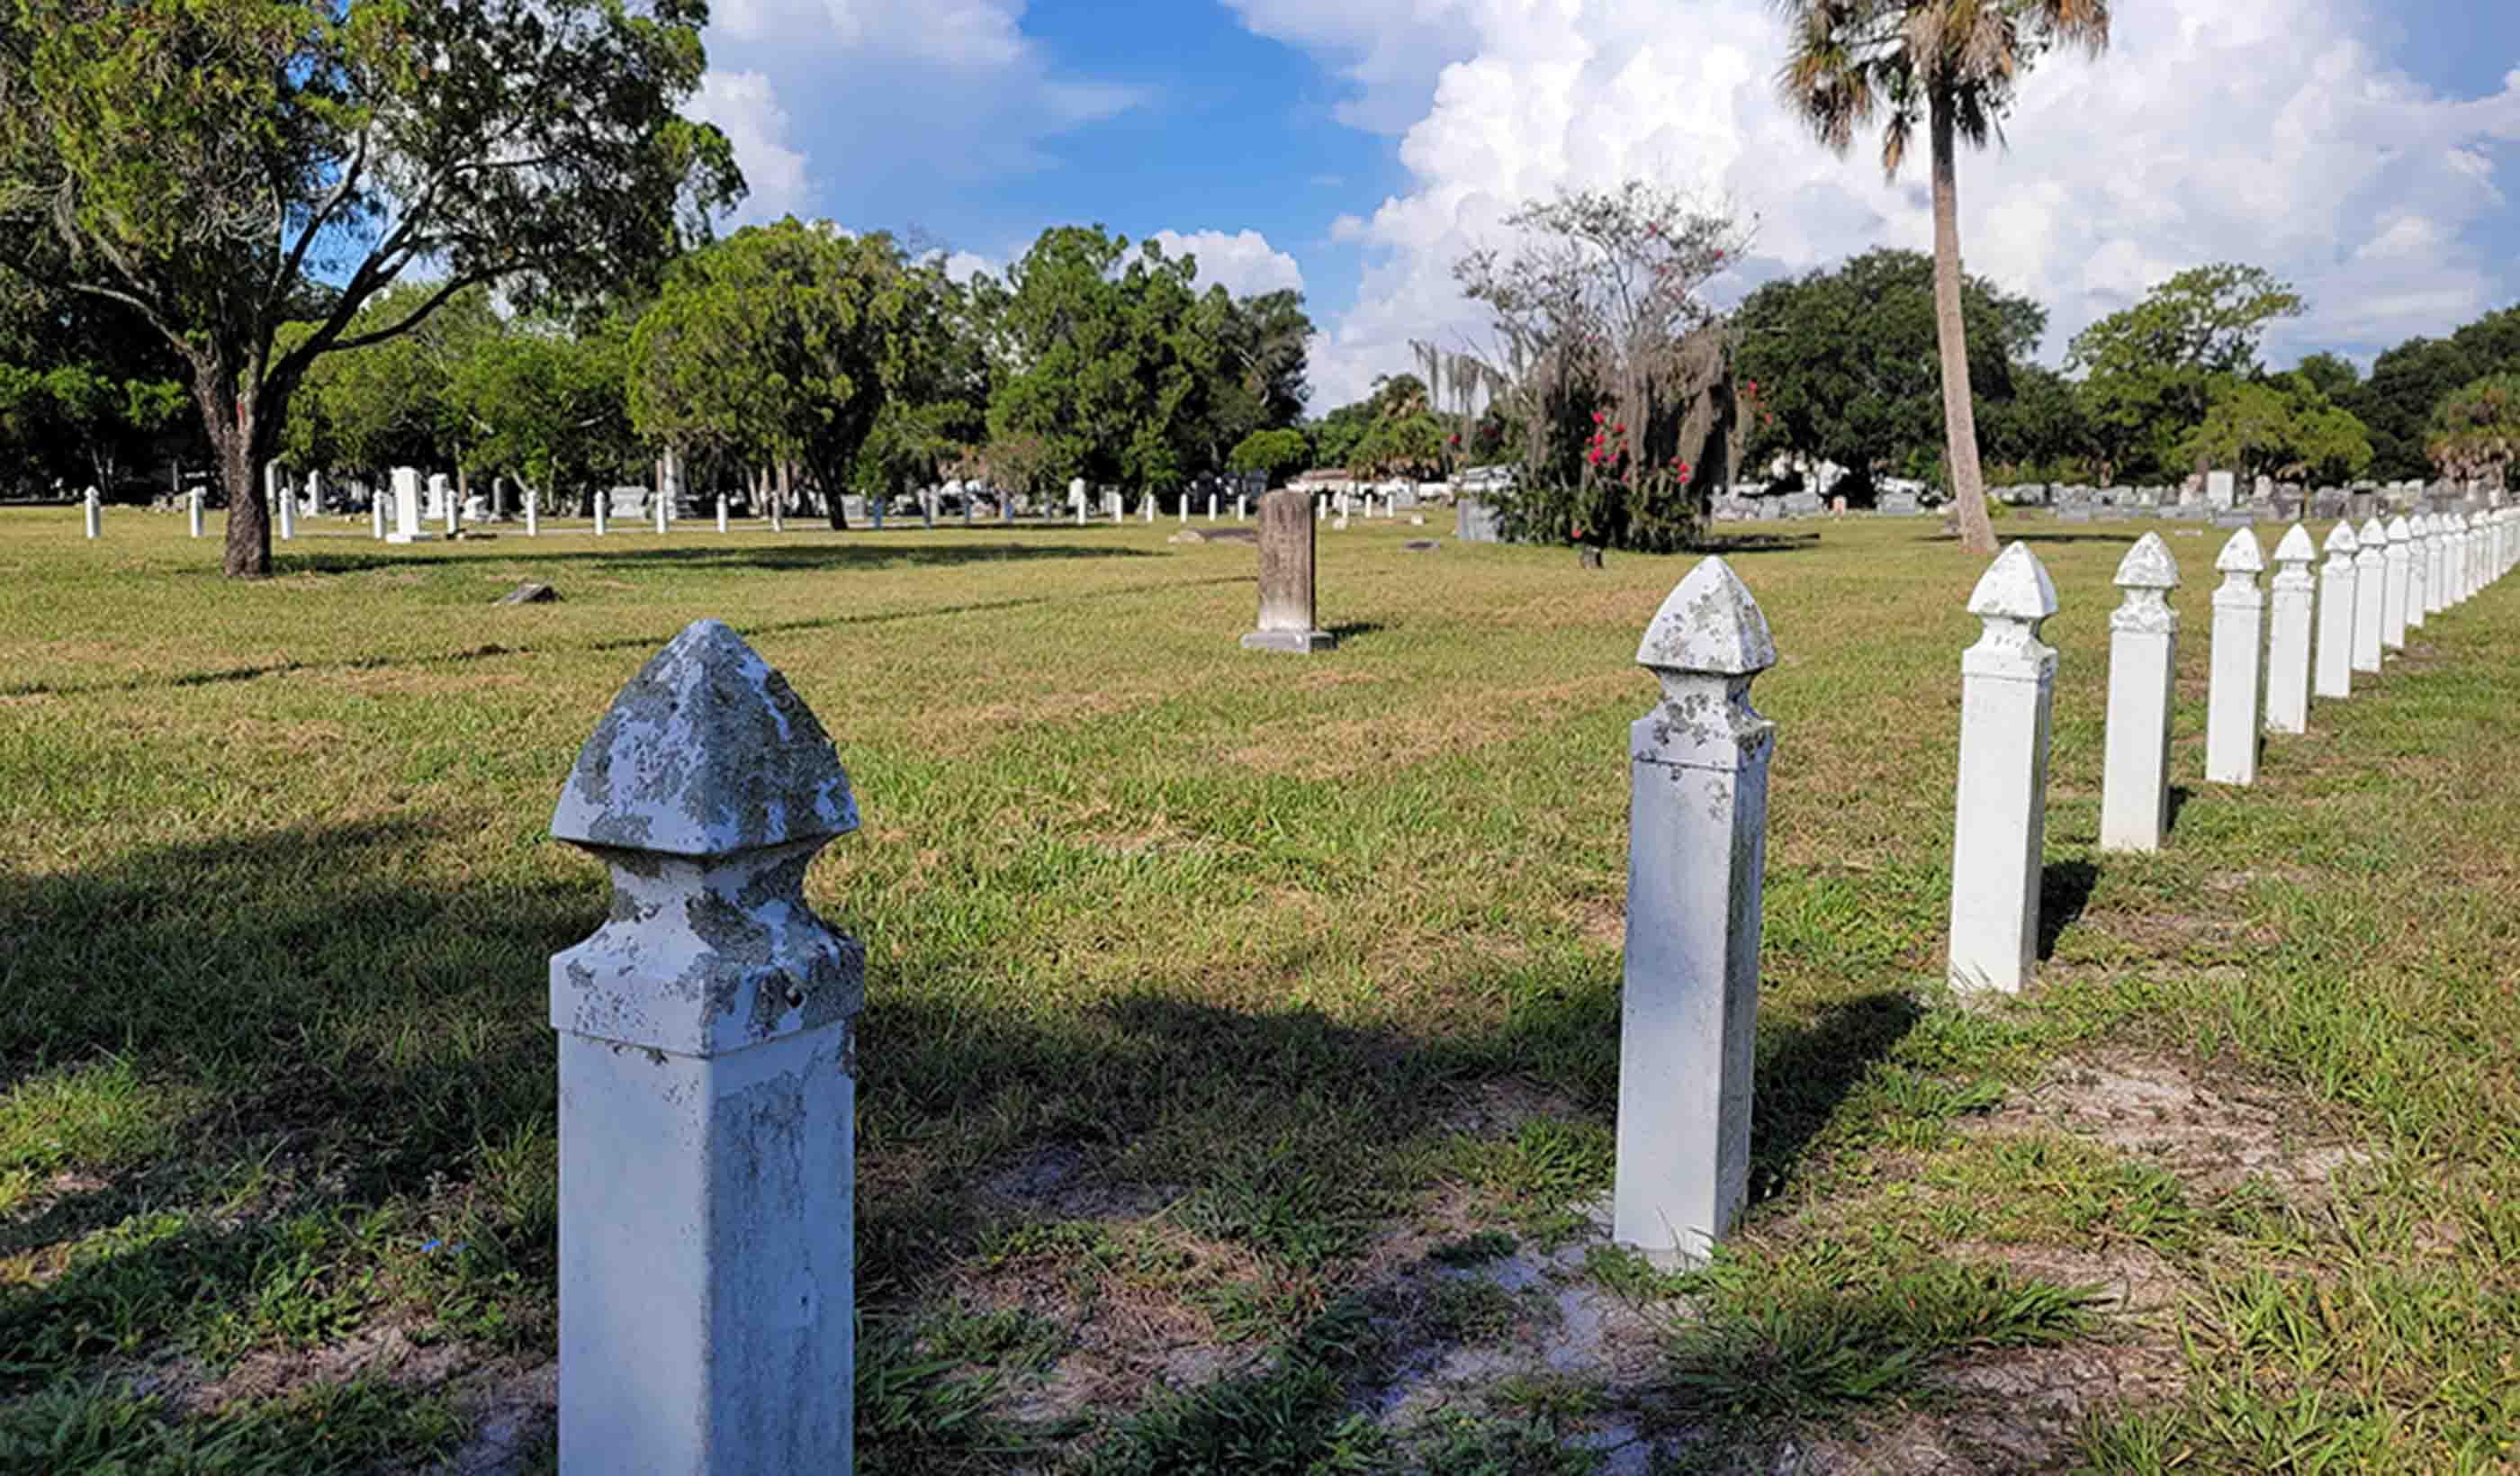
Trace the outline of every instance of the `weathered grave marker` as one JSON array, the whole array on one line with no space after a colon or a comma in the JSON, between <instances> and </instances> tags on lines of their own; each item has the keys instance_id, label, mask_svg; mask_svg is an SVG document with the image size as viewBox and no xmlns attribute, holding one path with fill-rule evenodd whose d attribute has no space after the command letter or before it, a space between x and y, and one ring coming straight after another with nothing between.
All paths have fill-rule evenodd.
<instances>
[{"instance_id":1,"label":"weathered grave marker","mask_svg":"<svg viewBox=\"0 0 2520 1476\"><path fill-rule=\"evenodd\" d=\"M92 486L86 489L82 499L84 536L91 541L102 537L102 505L99 489Z\"/></svg>"},{"instance_id":2,"label":"weathered grave marker","mask_svg":"<svg viewBox=\"0 0 2520 1476\"><path fill-rule=\"evenodd\" d=\"M1761 931L1767 794L1775 728L1751 706L1751 683L1778 660L1769 628L1754 599L1722 559L1702 560L1667 598L1645 632L1636 659L1660 681L1661 698L1630 731L1632 798L1612 1236L1662 1265L1698 1265L1732 1230L1746 1203Z\"/></svg>"},{"instance_id":3,"label":"weathered grave marker","mask_svg":"<svg viewBox=\"0 0 2520 1476\"><path fill-rule=\"evenodd\" d=\"M2413 534L2409 519L2401 514L2384 528L2386 568L2381 637L2384 648L2401 650L2405 648L2411 578Z\"/></svg>"},{"instance_id":4,"label":"weathered grave marker","mask_svg":"<svg viewBox=\"0 0 2520 1476\"><path fill-rule=\"evenodd\" d=\"M1270 492L1261 499L1259 526L1259 628L1240 637L1243 649L1307 653L1334 649L1337 639L1316 625L1317 522L1306 516L1307 494L1291 488Z\"/></svg>"},{"instance_id":5,"label":"weathered grave marker","mask_svg":"<svg viewBox=\"0 0 2520 1476\"><path fill-rule=\"evenodd\" d=\"M2264 661L2263 638L2267 597L2256 581L2264 566L2263 555L2253 533L2244 527L2233 534L2215 564L2225 579L2213 595L2214 616L2209 692L2206 772L2208 782L2238 785L2254 784L2258 767L2260 707Z\"/></svg>"},{"instance_id":6,"label":"weathered grave marker","mask_svg":"<svg viewBox=\"0 0 2520 1476\"><path fill-rule=\"evenodd\" d=\"M2170 730L2175 684L2178 618L2166 596L2181 583L2176 560L2159 534L2148 532L2124 556L2114 580L2125 593L2120 606L2111 614L2111 650L2106 717L2100 847L2105 850L2150 852L2161 849L2168 822Z\"/></svg>"},{"instance_id":7,"label":"weathered grave marker","mask_svg":"<svg viewBox=\"0 0 2520 1476\"><path fill-rule=\"evenodd\" d=\"M2312 680L2314 614L2317 579L2312 570L2319 552L2304 525L2296 521L2279 542L2273 557L2280 569L2272 584L2266 710L2267 732L2293 735L2306 733Z\"/></svg>"},{"instance_id":8,"label":"weathered grave marker","mask_svg":"<svg viewBox=\"0 0 2520 1476\"><path fill-rule=\"evenodd\" d=\"M1984 622L1983 636L1963 655L1962 712L1953 868L1950 976L1955 988L2018 993L2034 974L2039 929L2047 774L2057 652L2039 640L2040 626L2058 609L2054 587L2028 545L2016 541L1994 561L1977 585L1967 608Z\"/></svg>"},{"instance_id":9,"label":"weathered grave marker","mask_svg":"<svg viewBox=\"0 0 2520 1476\"><path fill-rule=\"evenodd\" d=\"M2407 519L2409 528L2408 588L2406 617L2408 630L2420 629L2425 623L2431 601L2429 587L2433 560L2429 514L2417 513Z\"/></svg>"},{"instance_id":10,"label":"weathered grave marker","mask_svg":"<svg viewBox=\"0 0 2520 1476\"><path fill-rule=\"evenodd\" d=\"M2357 540L2351 523L2340 521L2333 527L2324 544L2328 558L2320 569L2321 585L2318 598L2315 691L2319 697L2345 699L2351 696L2356 613L2358 605L2356 555Z\"/></svg>"},{"instance_id":11,"label":"weathered grave marker","mask_svg":"<svg viewBox=\"0 0 2520 1476\"><path fill-rule=\"evenodd\" d=\"M203 494L201 488L195 487L187 494L189 536L196 540L204 535L204 518Z\"/></svg>"},{"instance_id":12,"label":"weathered grave marker","mask_svg":"<svg viewBox=\"0 0 2520 1476\"><path fill-rule=\"evenodd\" d=\"M422 474L414 468L398 467L391 470L389 479L394 524L385 541L392 544L408 544L431 540L435 536L422 527Z\"/></svg>"},{"instance_id":13,"label":"weathered grave marker","mask_svg":"<svg viewBox=\"0 0 2520 1476\"><path fill-rule=\"evenodd\" d=\"M550 961L550 1017L560 1039L560 1469L568 1476L644 1472L752 1476L852 1469L854 1343L853 1136L857 1016L863 1006L863 949L813 915L800 890L812 855L859 824L847 779L825 730L784 680L723 623L704 619L680 634L625 687L581 752L551 822L554 837L583 847L611 868L612 917L595 935Z\"/></svg>"},{"instance_id":14,"label":"weathered grave marker","mask_svg":"<svg viewBox=\"0 0 2520 1476\"><path fill-rule=\"evenodd\" d=\"M2356 627L2353 667L2357 672L2377 673L2382 669L2385 642L2388 535L2383 524L2374 516L2365 520L2356 531L2357 544Z\"/></svg>"}]
</instances>

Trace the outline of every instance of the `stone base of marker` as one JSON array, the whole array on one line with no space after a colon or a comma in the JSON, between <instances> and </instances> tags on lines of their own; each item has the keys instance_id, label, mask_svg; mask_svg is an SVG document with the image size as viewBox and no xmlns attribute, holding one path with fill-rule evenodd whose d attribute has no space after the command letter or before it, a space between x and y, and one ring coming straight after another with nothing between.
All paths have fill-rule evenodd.
<instances>
[{"instance_id":1,"label":"stone base of marker","mask_svg":"<svg viewBox=\"0 0 2520 1476\"><path fill-rule=\"evenodd\" d=\"M1338 645L1336 635L1321 630L1302 631L1255 631L1244 634L1240 639L1240 646L1246 649L1281 651L1292 653L1311 653L1332 649Z\"/></svg>"}]
</instances>

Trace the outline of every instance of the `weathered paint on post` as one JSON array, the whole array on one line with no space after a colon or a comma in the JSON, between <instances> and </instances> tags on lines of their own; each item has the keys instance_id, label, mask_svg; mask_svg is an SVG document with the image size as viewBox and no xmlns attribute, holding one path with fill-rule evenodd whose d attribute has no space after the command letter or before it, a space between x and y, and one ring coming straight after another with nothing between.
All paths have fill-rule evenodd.
<instances>
[{"instance_id":1,"label":"weathered paint on post","mask_svg":"<svg viewBox=\"0 0 2520 1476\"><path fill-rule=\"evenodd\" d=\"M2323 545L2328 556L2320 570L2321 583L2318 610L2318 638L2315 668L2315 692L2319 697L2341 699L2351 696L2355 617L2358 604L2356 555L2359 546L2350 520L2338 522Z\"/></svg>"},{"instance_id":2,"label":"weathered paint on post","mask_svg":"<svg viewBox=\"0 0 2520 1476\"><path fill-rule=\"evenodd\" d=\"M2384 526L2375 516L2368 519L2357 530L2356 630L2353 666L2357 672L2377 673L2383 668L2388 537Z\"/></svg>"},{"instance_id":3,"label":"weathered paint on post","mask_svg":"<svg viewBox=\"0 0 2520 1476\"><path fill-rule=\"evenodd\" d=\"M1778 660L1769 627L1755 600L1722 559L1702 560L1667 598L1642 639L1637 660L1658 677L1662 698L1631 727L1632 799L1612 1236L1662 1265L1702 1265L1712 1244L1730 1234L1746 1204L1760 952L1767 788L1776 729L1751 706L1750 683Z\"/></svg>"},{"instance_id":4,"label":"weathered paint on post","mask_svg":"<svg viewBox=\"0 0 2520 1476\"><path fill-rule=\"evenodd\" d=\"M2114 580L2125 596L2111 615L2111 649L2106 716L2100 847L2111 851L2153 852L2162 847L2168 821L2170 730L2175 685L2178 616L2166 598L2181 583L2175 558L2158 533L2146 532L2122 559Z\"/></svg>"},{"instance_id":5,"label":"weathered paint on post","mask_svg":"<svg viewBox=\"0 0 2520 1476\"><path fill-rule=\"evenodd\" d=\"M2312 570L2319 552L2304 525L2296 522L2279 542L2273 556L2279 569L2272 583L2265 729L2272 733L2294 735L2306 733L2312 681L2314 610L2318 581Z\"/></svg>"},{"instance_id":6,"label":"weathered paint on post","mask_svg":"<svg viewBox=\"0 0 2520 1476\"><path fill-rule=\"evenodd\" d=\"M2047 776L2057 651L2039 641L2040 626L2058 609L2054 586L2028 546L2016 541L1994 561L1977 585L1967 609L1983 620L1983 636L1962 655L1963 689L1953 872L1949 978L1958 990L2019 993L2034 974L2039 934Z\"/></svg>"},{"instance_id":7,"label":"weathered paint on post","mask_svg":"<svg viewBox=\"0 0 2520 1476\"><path fill-rule=\"evenodd\" d=\"M2413 537L2410 520L2402 514L2384 527L2386 567L2381 635L2383 647L2392 650L2403 650L2407 640L2408 597L2411 591Z\"/></svg>"},{"instance_id":8,"label":"weathered paint on post","mask_svg":"<svg viewBox=\"0 0 2520 1476\"><path fill-rule=\"evenodd\" d=\"M813 915L800 891L811 856L859 823L846 776L824 729L785 681L723 623L704 619L682 632L625 688L583 748L553 816L554 837L585 848L612 870L610 919L588 940L551 960L550 1006L560 1052L560 1467L564 1476L770 1476L851 1469L853 1429L853 1138L856 1018L863 1006L863 949Z\"/></svg>"},{"instance_id":9,"label":"weathered paint on post","mask_svg":"<svg viewBox=\"0 0 2520 1476\"><path fill-rule=\"evenodd\" d=\"M2256 581L2264 566L2263 555L2252 532L2246 527L2236 530L2215 564L2225 578L2215 593L2205 778L2212 783L2239 785L2253 784L2258 771L2260 707L2264 668L2263 641L2267 597Z\"/></svg>"}]
</instances>

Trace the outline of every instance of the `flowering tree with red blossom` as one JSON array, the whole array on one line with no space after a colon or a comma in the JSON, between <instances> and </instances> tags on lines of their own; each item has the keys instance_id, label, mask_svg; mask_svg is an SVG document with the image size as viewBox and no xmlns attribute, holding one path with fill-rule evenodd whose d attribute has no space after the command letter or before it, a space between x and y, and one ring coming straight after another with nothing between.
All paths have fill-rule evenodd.
<instances>
[{"instance_id":1,"label":"flowering tree with red blossom","mask_svg":"<svg viewBox=\"0 0 2520 1476\"><path fill-rule=\"evenodd\" d=\"M1631 181L1616 189L1568 192L1524 205L1505 221L1518 236L1512 247L1482 247L1458 260L1454 272L1466 296L1488 308L1498 348L1486 362L1493 400L1521 433L1522 479L1501 510L1509 532L1522 537L1568 538L1634 548L1671 549L1698 533L1703 504L1696 487L1724 463L1737 415L1732 399L1730 338L1703 297L1704 286L1743 252L1750 235L1728 211L1650 182Z\"/></svg>"}]
</instances>

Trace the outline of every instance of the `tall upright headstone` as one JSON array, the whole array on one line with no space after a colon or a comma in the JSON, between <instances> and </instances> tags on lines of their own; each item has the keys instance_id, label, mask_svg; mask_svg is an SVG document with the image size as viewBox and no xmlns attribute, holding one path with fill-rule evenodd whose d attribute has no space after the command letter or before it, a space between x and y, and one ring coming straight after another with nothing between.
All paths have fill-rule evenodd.
<instances>
[{"instance_id":1,"label":"tall upright headstone","mask_svg":"<svg viewBox=\"0 0 2520 1476\"><path fill-rule=\"evenodd\" d=\"M1967 609L1983 621L1983 635L1963 655L1962 709L1953 871L1950 975L1956 989L2019 993L2035 972L2039 933L2048 764L2057 652L2040 640L2040 628L2058 608L2053 585L2027 544L2015 542L1993 562L1977 585Z\"/></svg>"},{"instance_id":2,"label":"tall upright headstone","mask_svg":"<svg viewBox=\"0 0 2520 1476\"><path fill-rule=\"evenodd\" d=\"M2357 530L2356 636L2354 649L2354 670L2375 674L2382 669L2385 644L2388 535L2384 524L2376 516L2368 517Z\"/></svg>"},{"instance_id":3,"label":"tall upright headstone","mask_svg":"<svg viewBox=\"0 0 2520 1476\"><path fill-rule=\"evenodd\" d=\"M305 487L305 511L309 516L322 516L327 511L322 481L319 470L310 469L306 474Z\"/></svg>"},{"instance_id":4,"label":"tall upright headstone","mask_svg":"<svg viewBox=\"0 0 2520 1476\"><path fill-rule=\"evenodd\" d=\"M101 495L98 488L91 486L84 492L82 504L84 536L91 541L102 537L102 508Z\"/></svg>"},{"instance_id":5,"label":"tall upright headstone","mask_svg":"<svg viewBox=\"0 0 2520 1476\"><path fill-rule=\"evenodd\" d=\"M2100 846L2105 851L2154 852L2162 848L2168 821L2170 731L2175 688L2178 616L2166 598L2181 583L2176 559L2158 533L2147 532L2124 557L2114 579L2125 596L2111 617L2111 659L2106 716Z\"/></svg>"},{"instance_id":6,"label":"tall upright headstone","mask_svg":"<svg viewBox=\"0 0 2520 1476\"><path fill-rule=\"evenodd\" d=\"M1767 622L1750 594L1721 558L1702 560L1667 598L1642 638L1637 659L1659 679L1662 697L1630 731L1632 800L1612 1236L1662 1265L1696 1265L1736 1226L1747 1197L1768 779L1776 729L1751 706L1750 683L1778 659Z\"/></svg>"},{"instance_id":7,"label":"tall upright headstone","mask_svg":"<svg viewBox=\"0 0 2520 1476\"><path fill-rule=\"evenodd\" d=\"M540 496L529 484L522 488L521 501L525 537L539 537L539 508Z\"/></svg>"},{"instance_id":8,"label":"tall upright headstone","mask_svg":"<svg viewBox=\"0 0 2520 1476\"><path fill-rule=\"evenodd\" d=\"M2314 619L2317 580L2312 568L2319 554L2306 527L2296 521L2279 542L2273 556L2279 569L2272 583L2265 725L2268 732L2291 735L2306 733L2312 681Z\"/></svg>"},{"instance_id":9,"label":"tall upright headstone","mask_svg":"<svg viewBox=\"0 0 2520 1476\"><path fill-rule=\"evenodd\" d=\"M2339 520L2324 543L2327 558L2320 570L2315 683L2317 696L2343 699L2351 696L2356 615L2358 610L2357 541L2352 523Z\"/></svg>"},{"instance_id":10,"label":"tall upright headstone","mask_svg":"<svg viewBox=\"0 0 2520 1476\"><path fill-rule=\"evenodd\" d=\"M2206 479L2206 501L2212 509L2219 512L2229 511L2235 507L2237 499L2235 474L2228 470L2209 470Z\"/></svg>"},{"instance_id":11,"label":"tall upright headstone","mask_svg":"<svg viewBox=\"0 0 2520 1476\"><path fill-rule=\"evenodd\" d=\"M682 632L629 683L587 741L559 800L550 830L608 865L614 891L609 919L592 937L550 960L550 1018L559 1038L559 1464L564 1476L643 1472L751 1476L852 1469L854 1361L854 1116L864 949L815 917L800 890L812 855L859 824L847 777L826 732L785 680L723 623L703 619Z\"/></svg>"},{"instance_id":12,"label":"tall upright headstone","mask_svg":"<svg viewBox=\"0 0 2520 1476\"><path fill-rule=\"evenodd\" d=\"M295 538L295 514L294 499L275 475L277 467L266 464L266 507L275 516L277 536L285 542Z\"/></svg>"},{"instance_id":13,"label":"tall upright headstone","mask_svg":"<svg viewBox=\"0 0 2520 1476\"><path fill-rule=\"evenodd\" d=\"M2213 595L2214 617L2208 705L2206 779L2213 783L2239 785L2254 784L2259 758L2264 626L2267 597L2256 581L2264 566L2264 556L2250 528L2237 529L2219 556L2216 566L2225 578Z\"/></svg>"},{"instance_id":14,"label":"tall upright headstone","mask_svg":"<svg viewBox=\"0 0 2520 1476\"><path fill-rule=\"evenodd\" d=\"M421 473L414 468L400 467L391 470L390 480L394 524L385 541L392 544L407 544L428 541L436 537L422 525L423 488Z\"/></svg>"},{"instance_id":15,"label":"tall upright headstone","mask_svg":"<svg viewBox=\"0 0 2520 1476\"><path fill-rule=\"evenodd\" d=\"M189 535L197 540L204 535L203 494L201 488L196 487L187 494Z\"/></svg>"},{"instance_id":16,"label":"tall upright headstone","mask_svg":"<svg viewBox=\"0 0 2520 1476\"><path fill-rule=\"evenodd\" d=\"M1319 628L1316 619L1317 524L1306 514L1307 495L1288 488L1262 497L1258 531L1259 602L1258 629L1241 637L1243 649L1308 653L1333 649L1336 637Z\"/></svg>"}]
</instances>

